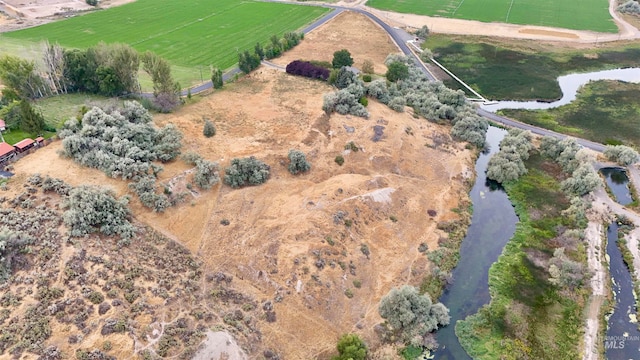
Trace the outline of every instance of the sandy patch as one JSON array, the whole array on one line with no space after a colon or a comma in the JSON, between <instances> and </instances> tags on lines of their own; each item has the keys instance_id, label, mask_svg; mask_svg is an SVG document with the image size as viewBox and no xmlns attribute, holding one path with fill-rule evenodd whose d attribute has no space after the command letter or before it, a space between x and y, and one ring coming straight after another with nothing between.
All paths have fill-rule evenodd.
<instances>
[{"instance_id":1,"label":"sandy patch","mask_svg":"<svg viewBox=\"0 0 640 360\"><path fill-rule=\"evenodd\" d=\"M553 31L540 29L534 29L524 28L519 30L519 33L527 34L540 35L556 37L574 39L579 39L579 36L574 33L570 33L557 31Z\"/></svg>"},{"instance_id":2,"label":"sandy patch","mask_svg":"<svg viewBox=\"0 0 640 360\"><path fill-rule=\"evenodd\" d=\"M219 332L208 331L206 335L207 337L201 346L201 349L194 356L192 360L245 360L248 359L233 337L226 332L218 331Z\"/></svg>"}]
</instances>

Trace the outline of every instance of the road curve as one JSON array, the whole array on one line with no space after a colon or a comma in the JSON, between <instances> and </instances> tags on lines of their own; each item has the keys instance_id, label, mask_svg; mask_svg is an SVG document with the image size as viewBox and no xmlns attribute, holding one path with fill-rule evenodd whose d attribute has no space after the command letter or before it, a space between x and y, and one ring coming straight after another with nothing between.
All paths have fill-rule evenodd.
<instances>
[{"instance_id":1,"label":"road curve","mask_svg":"<svg viewBox=\"0 0 640 360\"><path fill-rule=\"evenodd\" d=\"M304 6L319 6L333 9L333 11L318 19L303 29L302 32L306 34L314 30L344 11L352 11L366 16L385 30L401 51L406 55L412 58L416 66L423 71L429 81L437 81L437 79L429 72L424 64L420 61L415 53L410 49L402 35L401 30L397 30L392 27L373 14L363 9L346 7L327 4L307 4L291 1L269 0L261 0L265 2L293 4ZM531 131L532 133L543 136L550 136L558 138L564 138L568 136L549 130L530 125L489 112L478 107L477 114L491 121L507 126ZM575 137L576 141L582 146L601 153L606 147L605 145L580 138ZM207 82L191 89L191 93L194 94L212 88L212 82ZM242 72L236 67L223 75L224 82ZM181 95L186 96L189 90L183 90Z\"/></svg>"}]
</instances>

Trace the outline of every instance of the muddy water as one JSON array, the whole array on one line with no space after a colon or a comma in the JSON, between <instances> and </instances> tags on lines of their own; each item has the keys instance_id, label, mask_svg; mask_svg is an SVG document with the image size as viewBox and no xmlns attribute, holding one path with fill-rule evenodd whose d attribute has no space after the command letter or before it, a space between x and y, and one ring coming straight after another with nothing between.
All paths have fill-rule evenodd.
<instances>
[{"instance_id":1,"label":"muddy water","mask_svg":"<svg viewBox=\"0 0 640 360\"><path fill-rule=\"evenodd\" d=\"M475 169L477 176L476 181L470 193L474 211L471 224L461 246L459 263L453 272L453 283L445 291L440 300L450 310L451 320L450 325L438 330L437 337L440 346L435 355L435 359L450 359L461 360L470 358L459 343L454 331L456 321L461 320L477 312L480 307L490 301L488 286L488 269L497 259L507 242L513 235L518 218L505 192L487 183L485 172L490 157L499 150L499 143L505 135L507 131L490 126L487 136L487 141L490 145L490 152L486 154L481 154L476 163Z\"/></svg>"}]
</instances>

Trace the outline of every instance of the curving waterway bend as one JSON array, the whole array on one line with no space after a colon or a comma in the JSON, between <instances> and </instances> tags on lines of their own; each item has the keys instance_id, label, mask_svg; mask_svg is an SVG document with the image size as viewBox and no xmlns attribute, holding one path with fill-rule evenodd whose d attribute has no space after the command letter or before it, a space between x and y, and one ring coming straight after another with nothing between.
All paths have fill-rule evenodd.
<instances>
[{"instance_id":1,"label":"curving waterway bend","mask_svg":"<svg viewBox=\"0 0 640 360\"><path fill-rule=\"evenodd\" d=\"M560 100L552 102L530 101L501 101L488 105L481 105L482 109L492 112L503 109L515 109L542 110L554 108L568 104L575 100L579 89L584 85L592 81L605 80L615 80L636 83L640 83L640 68L628 68L624 69L617 69L567 75L558 77L558 82L563 95Z\"/></svg>"},{"instance_id":2,"label":"curving waterway bend","mask_svg":"<svg viewBox=\"0 0 640 360\"><path fill-rule=\"evenodd\" d=\"M447 359L456 360L471 359L461 346L455 333L455 323L477 312L482 305L489 303L490 299L488 284L488 269L498 258L506 244L513 235L518 218L506 193L502 190L491 186L487 182L485 172L490 157L499 150L499 144L507 131L494 127L489 127L487 134L487 142L490 146L490 151L480 155L476 162L475 169L477 178L470 194L474 209L471 224L461 245L459 262L453 273L453 283L445 291L440 300L450 310L451 320L450 324L437 332L437 339L440 345L438 350L435 354L435 359Z\"/></svg>"}]
</instances>

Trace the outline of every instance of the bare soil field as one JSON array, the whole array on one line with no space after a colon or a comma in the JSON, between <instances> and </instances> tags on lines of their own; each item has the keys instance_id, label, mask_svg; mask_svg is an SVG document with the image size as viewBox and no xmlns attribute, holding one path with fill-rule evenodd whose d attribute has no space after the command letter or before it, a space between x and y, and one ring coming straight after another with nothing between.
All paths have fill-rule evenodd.
<instances>
[{"instance_id":1,"label":"bare soil field","mask_svg":"<svg viewBox=\"0 0 640 360\"><path fill-rule=\"evenodd\" d=\"M352 54L355 67L361 68L364 60L373 61L375 73L382 74L386 73L386 67L384 61L387 55L399 51L391 39L383 29L363 15L351 12L344 12L305 36L305 40L300 44L280 57L271 61L284 67L290 62L296 60L309 60L332 61L334 52L343 49L348 49Z\"/></svg>"}]
</instances>

